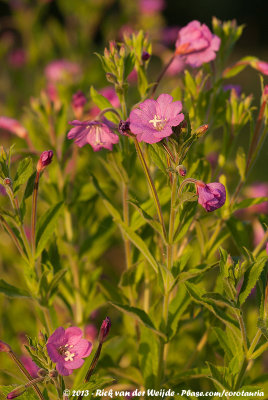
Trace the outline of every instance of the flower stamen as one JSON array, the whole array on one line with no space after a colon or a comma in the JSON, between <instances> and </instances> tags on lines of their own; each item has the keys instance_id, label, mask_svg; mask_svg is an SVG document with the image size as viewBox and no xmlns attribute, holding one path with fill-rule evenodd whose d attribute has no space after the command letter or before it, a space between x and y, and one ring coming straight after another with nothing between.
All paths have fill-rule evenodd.
<instances>
[{"instance_id":1,"label":"flower stamen","mask_svg":"<svg viewBox=\"0 0 268 400\"><path fill-rule=\"evenodd\" d=\"M153 116L155 117L151 120L149 120L149 123L152 123L155 129L158 129L156 130L161 131L165 127L167 119L165 118L166 119L161 119L160 116L156 115Z\"/></svg>"}]
</instances>

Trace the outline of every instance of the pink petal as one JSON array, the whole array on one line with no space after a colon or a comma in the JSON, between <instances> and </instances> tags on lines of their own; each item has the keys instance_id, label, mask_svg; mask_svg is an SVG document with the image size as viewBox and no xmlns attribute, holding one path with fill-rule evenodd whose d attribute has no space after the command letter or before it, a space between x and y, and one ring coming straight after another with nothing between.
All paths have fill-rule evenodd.
<instances>
[{"instance_id":1,"label":"pink petal","mask_svg":"<svg viewBox=\"0 0 268 400\"><path fill-rule=\"evenodd\" d=\"M73 371L70 369L65 368L63 364L62 363L58 363L56 366L56 368L60 375L64 376L68 376L72 374Z\"/></svg>"},{"instance_id":2,"label":"pink petal","mask_svg":"<svg viewBox=\"0 0 268 400\"><path fill-rule=\"evenodd\" d=\"M65 334L66 342L70 345L74 345L79 342L79 341L82 337L83 336L83 332L80 328L76 327L70 327L66 329Z\"/></svg>"},{"instance_id":3,"label":"pink petal","mask_svg":"<svg viewBox=\"0 0 268 400\"><path fill-rule=\"evenodd\" d=\"M65 338L64 337L65 331L63 327L58 327L54 332L48 339L47 343L53 343L53 344L61 346L61 345L66 344Z\"/></svg>"}]
</instances>

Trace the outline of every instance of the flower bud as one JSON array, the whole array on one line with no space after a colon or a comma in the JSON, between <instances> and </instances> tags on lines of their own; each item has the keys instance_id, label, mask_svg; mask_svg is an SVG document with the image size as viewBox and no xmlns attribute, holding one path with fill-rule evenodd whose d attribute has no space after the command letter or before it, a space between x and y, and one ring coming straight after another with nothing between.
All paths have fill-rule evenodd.
<instances>
[{"instance_id":1,"label":"flower bud","mask_svg":"<svg viewBox=\"0 0 268 400\"><path fill-rule=\"evenodd\" d=\"M6 343L0 340L0 352L6 352L8 353L12 351L11 347Z\"/></svg>"},{"instance_id":2,"label":"flower bud","mask_svg":"<svg viewBox=\"0 0 268 400\"><path fill-rule=\"evenodd\" d=\"M116 76L113 74L108 72L107 74L106 72L106 77L107 81L114 84L118 83Z\"/></svg>"},{"instance_id":3,"label":"flower bud","mask_svg":"<svg viewBox=\"0 0 268 400\"><path fill-rule=\"evenodd\" d=\"M48 165L52 162L53 155L53 151L51 150L47 151L43 151L41 155L37 165L37 171L40 172Z\"/></svg>"},{"instance_id":4,"label":"flower bud","mask_svg":"<svg viewBox=\"0 0 268 400\"><path fill-rule=\"evenodd\" d=\"M13 399L23 394L26 390L24 386L20 386L18 387L12 391L7 395L7 399Z\"/></svg>"},{"instance_id":5,"label":"flower bud","mask_svg":"<svg viewBox=\"0 0 268 400\"><path fill-rule=\"evenodd\" d=\"M111 322L109 318L110 317L106 317L101 326L99 334L99 342L102 343L105 341L109 333L111 326Z\"/></svg>"},{"instance_id":6,"label":"flower bud","mask_svg":"<svg viewBox=\"0 0 268 400\"><path fill-rule=\"evenodd\" d=\"M129 131L130 123L128 119L126 121L122 120L121 119L118 127L119 132L123 135L127 135L127 134Z\"/></svg>"},{"instance_id":7,"label":"flower bud","mask_svg":"<svg viewBox=\"0 0 268 400\"><path fill-rule=\"evenodd\" d=\"M186 168L182 165L178 165L176 168L176 170L179 174L181 176L185 176L187 172Z\"/></svg>"},{"instance_id":8,"label":"flower bud","mask_svg":"<svg viewBox=\"0 0 268 400\"><path fill-rule=\"evenodd\" d=\"M49 377L52 378L57 378L58 376L58 372L55 370L51 370L53 371L49 371Z\"/></svg>"},{"instance_id":9,"label":"flower bud","mask_svg":"<svg viewBox=\"0 0 268 400\"><path fill-rule=\"evenodd\" d=\"M208 125L206 124L201 126L196 130L195 135L196 133L197 137L201 137L206 133L208 129Z\"/></svg>"},{"instance_id":10,"label":"flower bud","mask_svg":"<svg viewBox=\"0 0 268 400\"><path fill-rule=\"evenodd\" d=\"M151 56L147 51L143 51L142 54L142 58L141 56L142 60L143 61L147 61Z\"/></svg>"},{"instance_id":11,"label":"flower bud","mask_svg":"<svg viewBox=\"0 0 268 400\"><path fill-rule=\"evenodd\" d=\"M11 186L12 182L10 178L5 178L3 181L4 185Z\"/></svg>"}]
</instances>

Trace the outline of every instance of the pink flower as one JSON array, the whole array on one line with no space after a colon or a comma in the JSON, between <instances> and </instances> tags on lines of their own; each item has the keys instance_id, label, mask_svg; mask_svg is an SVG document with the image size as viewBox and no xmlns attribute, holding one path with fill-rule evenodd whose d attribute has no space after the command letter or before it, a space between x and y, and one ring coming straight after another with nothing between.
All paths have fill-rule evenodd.
<instances>
[{"instance_id":1,"label":"pink flower","mask_svg":"<svg viewBox=\"0 0 268 400\"><path fill-rule=\"evenodd\" d=\"M255 65L257 70L264 74L264 75L268 75L268 63L263 61L257 61Z\"/></svg>"},{"instance_id":2,"label":"pink flower","mask_svg":"<svg viewBox=\"0 0 268 400\"><path fill-rule=\"evenodd\" d=\"M214 211L219 208L223 206L226 200L226 191L224 185L220 183L216 182L215 183L203 184L196 184L197 188L198 200L199 204L203 207L209 212Z\"/></svg>"},{"instance_id":3,"label":"pink flower","mask_svg":"<svg viewBox=\"0 0 268 400\"><path fill-rule=\"evenodd\" d=\"M69 327L65 331L63 327L58 327L54 332L49 338L46 345L48 354L51 360L56 364L56 368L59 373L64 376L70 375L74 369L80 368L84 364L84 359L90 355L92 348L92 343L88 342L86 339L82 339L83 332L80 328L76 327Z\"/></svg>"},{"instance_id":4,"label":"pink flower","mask_svg":"<svg viewBox=\"0 0 268 400\"><path fill-rule=\"evenodd\" d=\"M139 142L143 141L150 144L158 142L164 138L169 136L173 133L172 128L173 126L177 126L184 120L184 115L180 113L182 109L182 105L180 101L172 102L173 98L168 94L161 94L156 101L151 99L148 99L141 103L138 108L131 111L129 119L130 121L130 131L136 135Z\"/></svg>"},{"instance_id":5,"label":"pink flower","mask_svg":"<svg viewBox=\"0 0 268 400\"><path fill-rule=\"evenodd\" d=\"M139 3L139 7L141 12L145 14L153 14L159 12L160 12L164 9L165 5L165 1L163 0L140 0Z\"/></svg>"},{"instance_id":6,"label":"pink flower","mask_svg":"<svg viewBox=\"0 0 268 400\"><path fill-rule=\"evenodd\" d=\"M195 20L191 22L186 26L179 31L178 36L176 43L176 54L182 56L185 62L192 67L199 67L203 64L213 60L217 57L215 52L219 50L221 40L218 36L214 35L205 24L201 25L200 22Z\"/></svg>"},{"instance_id":7,"label":"pink flower","mask_svg":"<svg viewBox=\"0 0 268 400\"><path fill-rule=\"evenodd\" d=\"M49 82L58 82L63 80L66 78L73 78L77 76L81 71L80 66L76 63L66 60L63 59L59 60L55 60L48 64L45 69L45 75Z\"/></svg>"},{"instance_id":8,"label":"pink flower","mask_svg":"<svg viewBox=\"0 0 268 400\"><path fill-rule=\"evenodd\" d=\"M68 123L75 126L75 127L71 129L67 135L68 139L75 139L75 143L80 147L82 147L88 143L91 145L94 151L98 151L105 148L112 151L112 145L118 143L119 139L118 136L111 131L107 124L97 121L85 121L81 122L77 120Z\"/></svg>"},{"instance_id":9,"label":"pink flower","mask_svg":"<svg viewBox=\"0 0 268 400\"><path fill-rule=\"evenodd\" d=\"M0 116L0 129L2 129L10 132L16 135L21 138L26 138L28 134L26 129L16 120L8 117L2 116Z\"/></svg>"},{"instance_id":10,"label":"pink flower","mask_svg":"<svg viewBox=\"0 0 268 400\"><path fill-rule=\"evenodd\" d=\"M94 342L96 340L98 333L98 331L95 325L93 324L89 324L85 326L84 333L85 338L91 342Z\"/></svg>"},{"instance_id":11,"label":"pink flower","mask_svg":"<svg viewBox=\"0 0 268 400\"><path fill-rule=\"evenodd\" d=\"M268 256L268 241L266 244L266 252Z\"/></svg>"},{"instance_id":12,"label":"pink flower","mask_svg":"<svg viewBox=\"0 0 268 400\"><path fill-rule=\"evenodd\" d=\"M38 367L30 357L26 356L21 356L20 360L28 372L32 377L33 378L37 378L38 376L38 372L40 368Z\"/></svg>"}]
</instances>

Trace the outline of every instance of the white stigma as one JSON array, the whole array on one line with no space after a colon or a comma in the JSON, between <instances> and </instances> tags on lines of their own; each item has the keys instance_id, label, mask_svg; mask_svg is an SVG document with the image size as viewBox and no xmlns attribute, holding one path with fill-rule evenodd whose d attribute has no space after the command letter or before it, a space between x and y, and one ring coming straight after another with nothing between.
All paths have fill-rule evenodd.
<instances>
[{"instance_id":1,"label":"white stigma","mask_svg":"<svg viewBox=\"0 0 268 400\"><path fill-rule=\"evenodd\" d=\"M75 353L71 353L68 351L65 352L65 356L64 360L67 361L73 361L75 356Z\"/></svg>"},{"instance_id":2,"label":"white stigma","mask_svg":"<svg viewBox=\"0 0 268 400\"><path fill-rule=\"evenodd\" d=\"M156 115L153 116L155 117L151 120L149 120L149 123L152 123L155 129L159 131L160 131L164 128L166 124L166 120L168 119L164 118L166 119L161 119L160 116Z\"/></svg>"}]
</instances>

